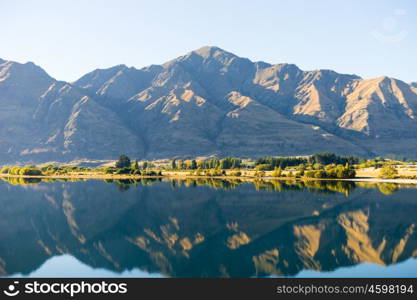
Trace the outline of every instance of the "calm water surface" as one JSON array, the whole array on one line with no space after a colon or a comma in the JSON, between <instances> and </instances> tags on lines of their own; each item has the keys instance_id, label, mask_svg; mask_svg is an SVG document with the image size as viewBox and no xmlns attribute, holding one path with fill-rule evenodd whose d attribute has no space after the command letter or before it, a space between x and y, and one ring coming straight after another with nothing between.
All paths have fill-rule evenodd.
<instances>
[{"instance_id":1,"label":"calm water surface","mask_svg":"<svg viewBox=\"0 0 417 300\"><path fill-rule=\"evenodd\" d=\"M149 180L135 181L119 181L43 182L4 178L0 183L0 272L1 276L26 277L260 277L268 276L317 277L417 277L417 193L417 189L412 186L345 182L282 182L276 181L249 183L237 181L206 180L166 181Z\"/></svg>"}]
</instances>

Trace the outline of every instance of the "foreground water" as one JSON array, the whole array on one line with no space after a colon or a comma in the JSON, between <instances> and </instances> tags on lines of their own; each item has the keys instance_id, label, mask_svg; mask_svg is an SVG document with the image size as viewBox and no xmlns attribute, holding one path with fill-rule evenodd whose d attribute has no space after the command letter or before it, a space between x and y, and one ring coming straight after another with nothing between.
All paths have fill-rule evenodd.
<instances>
[{"instance_id":1,"label":"foreground water","mask_svg":"<svg viewBox=\"0 0 417 300\"><path fill-rule=\"evenodd\" d=\"M237 181L203 180L167 181L144 180L140 181L113 181L51 182L29 181L15 178L2 181L0 187L0 270L1 276L66 277L225 277L289 276L308 277L417 277L417 232L417 189L411 186L345 182L280 182L276 181L248 183Z\"/></svg>"}]
</instances>

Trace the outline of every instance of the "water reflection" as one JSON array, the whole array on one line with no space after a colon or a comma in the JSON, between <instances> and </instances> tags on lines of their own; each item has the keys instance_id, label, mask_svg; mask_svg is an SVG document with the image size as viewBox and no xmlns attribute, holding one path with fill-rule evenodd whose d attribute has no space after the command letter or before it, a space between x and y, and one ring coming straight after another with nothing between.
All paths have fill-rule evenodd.
<instances>
[{"instance_id":1,"label":"water reflection","mask_svg":"<svg viewBox=\"0 0 417 300\"><path fill-rule=\"evenodd\" d=\"M100 268L95 269L81 262L75 258L69 255L58 255L60 256L55 256L49 259L41 266L39 268L28 275L19 274L15 274L11 277L26 277L49 278L53 277L64 278L70 278L79 277L81 273L83 278L112 278L116 276L127 278L161 278L162 276L157 273L150 273L144 272L139 269L126 270L119 273L114 273L113 271Z\"/></svg>"},{"instance_id":2,"label":"water reflection","mask_svg":"<svg viewBox=\"0 0 417 300\"><path fill-rule=\"evenodd\" d=\"M242 180L225 181L206 178L164 181L160 179L89 181L71 182L66 180L26 181L21 178L2 178L0 185L0 273L4 275L31 274L50 259L63 254L71 256L89 267L110 270L116 276L133 270L176 277L208 277L295 276L304 270L331 271L365 262L385 266L398 263L417 256L417 242L415 230L417 215L416 188L387 184L356 183L347 181L266 181L246 182Z\"/></svg>"},{"instance_id":3,"label":"water reflection","mask_svg":"<svg viewBox=\"0 0 417 300\"><path fill-rule=\"evenodd\" d=\"M335 192L344 193L347 197L351 191L357 187L376 188L382 193L387 195L395 193L399 189L399 185L395 183L375 183L347 181L315 180L288 180L284 181L280 180L254 180L252 181L235 179L231 180L222 180L214 178L191 178L187 179L174 179L170 180L172 188L184 186L186 187L207 186L217 189L230 190L236 189L239 185L252 183L256 190L277 191L281 192L286 191L297 191L306 189L314 193L331 194ZM13 185L18 185L37 184L43 182L68 182L87 181L87 179L67 178L32 178L10 177L0 177L0 179ZM104 182L116 184L121 192L128 190L130 186L147 185L151 185L156 182L162 182L163 178L143 178L139 179L105 179ZM413 187L413 185L402 185L402 187Z\"/></svg>"}]
</instances>

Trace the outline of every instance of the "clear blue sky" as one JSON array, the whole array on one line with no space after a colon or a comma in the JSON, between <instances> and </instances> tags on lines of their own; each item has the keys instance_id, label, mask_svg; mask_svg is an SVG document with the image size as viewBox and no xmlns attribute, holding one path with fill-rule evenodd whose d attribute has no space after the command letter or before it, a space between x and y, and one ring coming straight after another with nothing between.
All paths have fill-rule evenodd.
<instances>
[{"instance_id":1,"label":"clear blue sky","mask_svg":"<svg viewBox=\"0 0 417 300\"><path fill-rule=\"evenodd\" d=\"M0 28L0 58L22 62L32 61L41 66L49 73L58 79L71 81L96 68L103 68L122 63L139 68L151 64L159 64L205 45L215 45L243 57L275 63L294 63L306 70L326 68L345 73L354 73L366 78L388 75L407 81L417 81L417 1L361 0L330 1L326 0L256 0L136 0L66 0L0 0L1 23Z\"/></svg>"}]
</instances>

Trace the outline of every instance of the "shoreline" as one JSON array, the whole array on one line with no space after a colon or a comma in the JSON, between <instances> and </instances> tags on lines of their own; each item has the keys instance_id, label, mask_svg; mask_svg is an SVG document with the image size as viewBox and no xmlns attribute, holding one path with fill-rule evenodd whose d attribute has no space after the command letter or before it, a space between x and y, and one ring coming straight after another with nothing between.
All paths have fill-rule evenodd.
<instances>
[{"instance_id":1,"label":"shoreline","mask_svg":"<svg viewBox=\"0 0 417 300\"><path fill-rule=\"evenodd\" d=\"M69 174L61 175L20 175L0 174L0 178L19 178L54 179L80 179L103 180L116 180L139 179L182 179L208 179L231 180L239 180L251 182L258 180L271 180L286 181L290 180L297 181L342 181L359 182L382 183L409 184L417 184L417 179L385 179L373 177L369 177L347 178L343 179L339 178L314 178L278 177L272 177L268 176L260 177L238 176L207 176L185 175L174 175L170 174L159 176L128 175L98 174L79 174L67 175Z\"/></svg>"}]
</instances>

